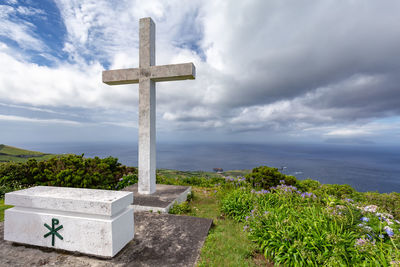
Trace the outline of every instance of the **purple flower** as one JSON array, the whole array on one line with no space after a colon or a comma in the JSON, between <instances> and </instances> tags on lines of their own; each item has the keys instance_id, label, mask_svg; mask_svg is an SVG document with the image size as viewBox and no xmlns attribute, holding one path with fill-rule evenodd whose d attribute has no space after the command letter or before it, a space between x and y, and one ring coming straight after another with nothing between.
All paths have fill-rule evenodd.
<instances>
[{"instance_id":1,"label":"purple flower","mask_svg":"<svg viewBox=\"0 0 400 267\"><path fill-rule=\"evenodd\" d=\"M356 240L355 246L362 246L367 244L368 242L368 240L363 238L360 238Z\"/></svg>"},{"instance_id":2,"label":"purple flower","mask_svg":"<svg viewBox=\"0 0 400 267\"><path fill-rule=\"evenodd\" d=\"M346 198L345 201L348 202L353 202L355 201L349 198Z\"/></svg>"},{"instance_id":3,"label":"purple flower","mask_svg":"<svg viewBox=\"0 0 400 267\"><path fill-rule=\"evenodd\" d=\"M360 220L364 222L369 222L369 218L365 217L362 217Z\"/></svg>"},{"instance_id":4,"label":"purple flower","mask_svg":"<svg viewBox=\"0 0 400 267\"><path fill-rule=\"evenodd\" d=\"M385 226L384 229L389 237L392 237L394 234L393 229L388 226Z\"/></svg>"},{"instance_id":5,"label":"purple flower","mask_svg":"<svg viewBox=\"0 0 400 267\"><path fill-rule=\"evenodd\" d=\"M244 233L248 228L248 225L245 225L243 229Z\"/></svg>"},{"instance_id":6,"label":"purple flower","mask_svg":"<svg viewBox=\"0 0 400 267\"><path fill-rule=\"evenodd\" d=\"M246 222L249 218L249 216L246 216L245 218Z\"/></svg>"}]
</instances>

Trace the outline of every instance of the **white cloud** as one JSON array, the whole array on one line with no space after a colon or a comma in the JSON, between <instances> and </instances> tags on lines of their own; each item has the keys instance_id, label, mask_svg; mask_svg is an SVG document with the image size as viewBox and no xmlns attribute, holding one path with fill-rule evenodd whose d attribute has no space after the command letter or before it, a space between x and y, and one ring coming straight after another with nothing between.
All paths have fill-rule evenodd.
<instances>
[{"instance_id":1,"label":"white cloud","mask_svg":"<svg viewBox=\"0 0 400 267\"><path fill-rule=\"evenodd\" d=\"M30 49L40 51L44 50L47 46L38 38L37 38L34 32L35 26L28 22L21 19L16 18L12 19L12 17L17 11L20 12L22 11L7 5L0 5L0 36L8 38L18 43L19 46L24 49ZM21 9L27 12L31 9Z\"/></svg>"},{"instance_id":2,"label":"white cloud","mask_svg":"<svg viewBox=\"0 0 400 267\"><path fill-rule=\"evenodd\" d=\"M46 119L34 118L18 116L10 115L1 115L0 113L0 120L6 121L21 122L37 123L48 124L61 124L76 125L80 125L81 123L74 121L69 120L53 119Z\"/></svg>"}]
</instances>

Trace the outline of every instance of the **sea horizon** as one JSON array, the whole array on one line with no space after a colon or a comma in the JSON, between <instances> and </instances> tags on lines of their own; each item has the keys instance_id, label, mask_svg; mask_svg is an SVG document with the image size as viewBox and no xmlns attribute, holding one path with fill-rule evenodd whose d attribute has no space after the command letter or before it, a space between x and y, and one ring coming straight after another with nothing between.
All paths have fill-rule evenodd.
<instances>
[{"instance_id":1,"label":"sea horizon","mask_svg":"<svg viewBox=\"0 0 400 267\"><path fill-rule=\"evenodd\" d=\"M325 184L348 184L359 191L377 191L381 193L400 192L400 147L376 145L348 145L326 144L254 144L232 143L157 143L157 169L172 169L184 171L213 171L213 168L221 168L225 170L233 170L252 169L259 166L266 166L279 168L282 173L294 176L299 179L311 178ZM26 149L55 154L83 154L87 157L98 157L102 158L110 156L118 158L121 163L128 166L137 166L137 143L133 142L72 142L46 143L28 143L10 144Z\"/></svg>"}]
</instances>

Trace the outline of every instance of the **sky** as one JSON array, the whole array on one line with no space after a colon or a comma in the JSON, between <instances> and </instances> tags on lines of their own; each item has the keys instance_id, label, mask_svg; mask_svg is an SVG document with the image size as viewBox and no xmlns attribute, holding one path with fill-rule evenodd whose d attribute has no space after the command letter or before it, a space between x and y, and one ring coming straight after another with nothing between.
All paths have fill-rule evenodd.
<instances>
[{"instance_id":1,"label":"sky","mask_svg":"<svg viewBox=\"0 0 400 267\"><path fill-rule=\"evenodd\" d=\"M111 86L102 83L102 70L138 67L138 26L140 18L151 17L156 25L156 65L192 62L196 65L196 80L156 83L157 115L157 141L162 142L221 142L266 143L275 142L374 145L394 145L400 142L400 0L351 0L345 1L277 0L207 0L203 1L177 0L112 1L94 0L77 1L73 0L0 0L0 143L9 144L43 142L83 142L96 141L137 142L138 120L138 84Z\"/></svg>"}]
</instances>

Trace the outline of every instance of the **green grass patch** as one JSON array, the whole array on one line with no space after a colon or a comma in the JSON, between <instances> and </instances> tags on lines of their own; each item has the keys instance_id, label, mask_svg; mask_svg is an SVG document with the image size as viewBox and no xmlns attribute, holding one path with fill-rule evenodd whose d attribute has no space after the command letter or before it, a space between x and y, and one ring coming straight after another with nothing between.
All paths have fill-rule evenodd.
<instances>
[{"instance_id":1,"label":"green grass patch","mask_svg":"<svg viewBox=\"0 0 400 267\"><path fill-rule=\"evenodd\" d=\"M4 204L4 199L0 199L0 222L4 221L4 210L5 210L12 207L13 206L7 205Z\"/></svg>"},{"instance_id":2,"label":"green grass patch","mask_svg":"<svg viewBox=\"0 0 400 267\"><path fill-rule=\"evenodd\" d=\"M267 264L263 257L257 251L257 246L247 238L247 234L243 230L243 225L221 215L220 208L220 204L213 188L192 187L193 197L189 204L190 208L190 212L186 213L187 215L205 218L209 218L213 219L213 225L202 249L198 266L256 266Z\"/></svg>"},{"instance_id":3,"label":"green grass patch","mask_svg":"<svg viewBox=\"0 0 400 267\"><path fill-rule=\"evenodd\" d=\"M166 169L158 169L157 171L157 175L164 176L165 178L172 179L170 178L176 179L180 179L194 177L199 177L210 178L221 177L221 176L217 174L212 172L198 171L182 171Z\"/></svg>"},{"instance_id":4,"label":"green grass patch","mask_svg":"<svg viewBox=\"0 0 400 267\"><path fill-rule=\"evenodd\" d=\"M0 162L7 162L24 163L28 161L29 159L33 158L37 160L37 161L41 161L48 160L57 155L47 154L41 152L26 150L2 144L0 146Z\"/></svg>"}]
</instances>

